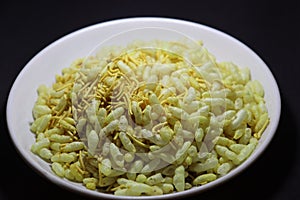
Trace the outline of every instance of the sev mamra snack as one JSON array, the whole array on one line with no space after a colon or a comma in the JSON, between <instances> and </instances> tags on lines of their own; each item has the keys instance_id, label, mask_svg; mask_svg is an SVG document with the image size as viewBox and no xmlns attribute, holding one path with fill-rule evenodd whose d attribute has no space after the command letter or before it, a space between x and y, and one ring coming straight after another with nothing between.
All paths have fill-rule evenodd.
<instances>
[{"instance_id":1,"label":"sev mamra snack","mask_svg":"<svg viewBox=\"0 0 300 200\"><path fill-rule=\"evenodd\" d=\"M69 67L62 70L62 74L56 76L55 82L49 87L42 85L37 90L38 96L33 109L33 121L29 130L36 134L36 141L30 150L49 163L54 174L62 178L81 183L88 189L110 194L132 196L159 195L187 190L193 187L200 187L225 175L245 161L255 149L262 134L270 121L264 98L264 90L259 81L252 80L249 68L241 68L230 62L217 62L214 56L204 48L202 42L197 42L197 47L176 41L157 41L143 42L133 42L124 48L114 47L104 48L95 55L74 61Z\"/></svg>"}]
</instances>

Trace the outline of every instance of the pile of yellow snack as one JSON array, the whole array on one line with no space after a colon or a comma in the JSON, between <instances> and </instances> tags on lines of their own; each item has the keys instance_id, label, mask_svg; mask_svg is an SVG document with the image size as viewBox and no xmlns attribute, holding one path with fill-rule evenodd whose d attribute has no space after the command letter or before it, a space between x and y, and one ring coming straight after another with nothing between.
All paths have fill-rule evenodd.
<instances>
[{"instance_id":1,"label":"pile of yellow snack","mask_svg":"<svg viewBox=\"0 0 300 200\"><path fill-rule=\"evenodd\" d=\"M159 195L182 191L209 183L225 175L245 161L255 149L259 139L270 121L264 99L264 91L262 86L257 80L252 80L249 68L240 68L230 62L217 62L213 55L208 52L200 41L195 48L176 41L159 41L139 42L130 44L122 50L114 47L104 49L96 55L74 61L71 66L62 70L62 74L56 76L56 80L50 88L42 84L38 89L38 96L33 109L33 122L30 129L36 136L36 141L30 150L49 163L54 173L62 178L81 183L89 189L105 193L130 196Z\"/></svg>"}]
</instances>

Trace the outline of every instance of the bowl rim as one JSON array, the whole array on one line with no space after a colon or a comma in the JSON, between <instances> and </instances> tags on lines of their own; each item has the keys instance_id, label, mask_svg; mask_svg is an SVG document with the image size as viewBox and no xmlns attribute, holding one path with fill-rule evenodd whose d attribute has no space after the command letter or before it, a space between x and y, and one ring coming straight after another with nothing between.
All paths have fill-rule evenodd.
<instances>
[{"instance_id":1,"label":"bowl rim","mask_svg":"<svg viewBox=\"0 0 300 200\"><path fill-rule=\"evenodd\" d=\"M60 186L70 191L73 191L83 195L96 198L117 199L164 199L179 198L194 195L222 184L236 176L250 166L256 160L260 157L270 143L276 132L279 123L281 111L281 99L278 85L270 69L262 59L251 49L243 43L226 33L206 25L186 20L180 19L161 17L131 17L127 18L115 19L103 22L97 23L96 24L81 28L62 37L51 43L39 52L27 62L23 68L19 73L13 84L9 93L6 108L6 116L9 135L17 151L24 161L35 171L43 177ZM10 120L12 119L10 111L11 110L13 97L21 78L33 62L48 51L48 50L62 42L76 36L102 27L111 26L115 26L119 24L131 22L137 22L135 21L144 22L155 22L172 23L182 25L186 25L207 30L213 32L234 42L241 46L260 61L262 65L266 67L266 70L273 82L274 89L277 102L276 108L277 108L274 125L271 129L268 136L259 149L252 153L251 157L223 177L221 177L214 181L201 186L180 192L178 192L156 196L140 196L136 197L128 196L116 196L112 194L100 193L102 192L87 190L82 190L78 187L72 184L68 184L62 179L53 174L49 173L39 166L39 164L31 161L27 154L29 153L18 147L15 135L11 133L13 129Z\"/></svg>"}]
</instances>

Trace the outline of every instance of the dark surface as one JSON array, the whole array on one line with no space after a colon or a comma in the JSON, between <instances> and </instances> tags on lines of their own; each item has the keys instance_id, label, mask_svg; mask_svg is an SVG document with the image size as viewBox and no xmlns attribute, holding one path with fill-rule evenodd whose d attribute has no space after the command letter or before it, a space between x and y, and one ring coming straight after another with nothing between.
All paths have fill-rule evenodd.
<instances>
[{"instance_id":1,"label":"dark surface","mask_svg":"<svg viewBox=\"0 0 300 200\"><path fill-rule=\"evenodd\" d=\"M20 71L33 56L53 41L69 33L92 24L114 19L137 16L161 16L188 20L204 24L221 30L235 37L253 49L267 63L277 80L281 90L282 104L282 115L278 130L271 144L261 157L244 172L235 178L211 190L190 198L203 200L212 199L300 199L300 149L299 122L300 104L299 76L300 34L299 30L300 20L299 9L300 5L294 1L204 1L152 1L111 0L105 1L99 1L58 2L46 3L42 1L33 3L26 1L19 3L9 1L0 3L0 54L1 58L0 91L1 95L0 104L0 155L1 159L0 168L0 199L37 199L52 200L56 198L78 200L87 198L58 187L34 172L21 158L16 151L11 141L6 124L6 103L8 94L14 80Z\"/></svg>"}]
</instances>

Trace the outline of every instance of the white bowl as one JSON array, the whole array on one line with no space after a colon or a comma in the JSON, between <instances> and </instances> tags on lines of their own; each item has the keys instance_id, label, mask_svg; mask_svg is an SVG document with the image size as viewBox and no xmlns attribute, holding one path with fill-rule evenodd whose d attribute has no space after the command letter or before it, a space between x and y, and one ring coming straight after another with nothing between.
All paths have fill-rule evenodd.
<instances>
[{"instance_id":1,"label":"white bowl","mask_svg":"<svg viewBox=\"0 0 300 200\"><path fill-rule=\"evenodd\" d=\"M275 80L272 74L267 66L258 55L245 45L234 38L224 33L209 27L191 22L173 19L161 18L131 18L127 19L116 20L98 24L79 30L64 37L51 44L36 55L24 68L18 76L13 85L10 92L7 104L7 122L11 137L19 153L29 164L34 169L43 176L55 183L65 188L94 197L116 199L153 199L176 198L194 194L208 189L220 184L238 174L245 169L258 158L267 147L274 135L280 118L281 104L279 90ZM243 163L228 174L216 180L205 185L181 192L171 194L152 197L121 197L89 190L80 184L69 181L58 177L52 173L48 163L35 155L30 151L31 145L35 142L35 138L29 129L29 123L32 122L32 109L37 97L36 88L41 84L51 85L55 80L55 75L61 73L61 69L69 66L72 61L78 58L87 56L97 45L113 35L125 31L145 27L154 27L173 30L180 32L193 39L203 41L206 48L216 57L218 61L231 61L240 66L246 66L250 68L253 79L259 80L262 84L265 90L265 98L270 118L270 123L259 141L259 145L249 158ZM152 33L145 32L140 37L146 39L150 37L154 38ZM166 39L167 35L162 34L155 36L159 39Z\"/></svg>"}]
</instances>

